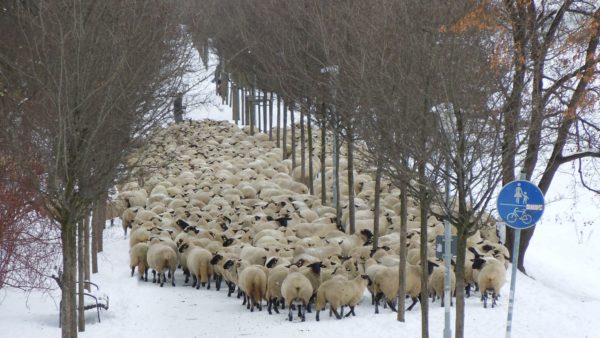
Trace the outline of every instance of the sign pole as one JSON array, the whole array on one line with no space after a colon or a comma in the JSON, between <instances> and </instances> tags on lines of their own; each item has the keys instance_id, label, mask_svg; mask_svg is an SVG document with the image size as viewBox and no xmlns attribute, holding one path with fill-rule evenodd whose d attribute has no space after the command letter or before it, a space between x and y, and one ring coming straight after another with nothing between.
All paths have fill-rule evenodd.
<instances>
[{"instance_id":1,"label":"sign pole","mask_svg":"<svg viewBox=\"0 0 600 338\"><path fill-rule=\"evenodd\" d=\"M516 228L514 233L513 246L511 286L510 288L509 301L507 323L506 334L506 338L510 338L511 336L513 313L516 284L517 272L520 244L521 230L520 228ZM521 172L519 180L525 180L526 176L524 172Z\"/></svg>"},{"instance_id":2,"label":"sign pole","mask_svg":"<svg viewBox=\"0 0 600 338\"><path fill-rule=\"evenodd\" d=\"M515 294L518 260L519 256L519 252L521 229L516 229L515 231L513 245L513 252L511 284L510 291L509 300L508 313L506 333L506 338L510 338L511 336L512 323L514 302Z\"/></svg>"}]
</instances>

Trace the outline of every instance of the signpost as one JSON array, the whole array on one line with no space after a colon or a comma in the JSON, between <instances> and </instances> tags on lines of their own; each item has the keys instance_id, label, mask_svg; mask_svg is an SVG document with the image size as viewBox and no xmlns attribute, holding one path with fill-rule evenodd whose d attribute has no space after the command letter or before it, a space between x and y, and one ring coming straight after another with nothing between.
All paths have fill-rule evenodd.
<instances>
[{"instance_id":1,"label":"signpost","mask_svg":"<svg viewBox=\"0 0 600 338\"><path fill-rule=\"evenodd\" d=\"M515 229L515 233L513 245L513 253L511 285L507 324L506 337L510 338L511 334L514 300L518 262L520 238L521 229L525 229L533 226L541 217L543 213L545 204L544 200L544 196L540 189L535 185L521 177L522 179L511 182L505 185L499 193L497 201L497 209L500 216L508 226Z\"/></svg>"}]
</instances>

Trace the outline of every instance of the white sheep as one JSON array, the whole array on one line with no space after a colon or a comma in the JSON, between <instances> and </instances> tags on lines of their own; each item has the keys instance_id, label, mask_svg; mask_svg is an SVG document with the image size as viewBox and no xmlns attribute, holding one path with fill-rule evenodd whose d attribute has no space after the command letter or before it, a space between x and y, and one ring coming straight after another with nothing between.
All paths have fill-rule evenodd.
<instances>
[{"instance_id":1,"label":"white sheep","mask_svg":"<svg viewBox=\"0 0 600 338\"><path fill-rule=\"evenodd\" d=\"M265 298L267 286L267 272L265 266L251 265L246 267L240 268L238 266L238 287L244 292L245 304L247 301L247 309L253 312L255 306L262 312L262 300Z\"/></svg>"},{"instance_id":2,"label":"white sheep","mask_svg":"<svg viewBox=\"0 0 600 338\"><path fill-rule=\"evenodd\" d=\"M149 247L147 243L138 243L130 249L130 260L131 276L135 275L134 274L135 267L137 267L139 276L141 280L147 281L147 274L148 266L147 255Z\"/></svg>"},{"instance_id":3,"label":"white sheep","mask_svg":"<svg viewBox=\"0 0 600 338\"><path fill-rule=\"evenodd\" d=\"M298 302L302 303L298 307L298 315L302 321L305 321L308 304L313 294L313 288L310 280L303 274L296 269L298 267L292 266L289 273L283 281L281 285L281 293L289 309L288 316L288 320L292 322L292 302Z\"/></svg>"},{"instance_id":4,"label":"white sheep","mask_svg":"<svg viewBox=\"0 0 600 338\"><path fill-rule=\"evenodd\" d=\"M160 238L156 237L150 241L147 256L149 268L153 269L153 283L156 283L156 274L158 271L158 280L159 281L161 288L166 280L165 271L168 270L170 274L172 285L175 286L175 278L174 274L177 266L177 257L176 253L169 245L163 244L163 242Z\"/></svg>"},{"instance_id":5,"label":"white sheep","mask_svg":"<svg viewBox=\"0 0 600 338\"><path fill-rule=\"evenodd\" d=\"M200 285L204 286L206 285L209 290L211 283L211 279L213 272L213 268L210 262L212 258L212 254L209 250L199 247L192 247L189 251L187 258L187 266L192 276L194 281L191 287L196 287L196 289L199 289Z\"/></svg>"},{"instance_id":6,"label":"white sheep","mask_svg":"<svg viewBox=\"0 0 600 338\"><path fill-rule=\"evenodd\" d=\"M485 309L487 306L488 293L491 293L492 299L492 307L495 307L501 288L506 281L506 270L503 263L493 257L483 256L479 255L475 250L471 250L475 255L473 262L473 269L479 270L477 281L481 294L481 299L484 304Z\"/></svg>"},{"instance_id":7,"label":"white sheep","mask_svg":"<svg viewBox=\"0 0 600 338\"><path fill-rule=\"evenodd\" d=\"M360 275L351 280L349 280L342 276L336 276L320 285L317 294L315 306L316 310L316 320L320 321L319 314L329 302L331 311L337 319L341 319L343 315L343 312L338 313L337 308L347 305L351 308L350 312L345 316L354 315L354 307L362 298L365 289L370 282L370 278L366 275Z\"/></svg>"}]
</instances>

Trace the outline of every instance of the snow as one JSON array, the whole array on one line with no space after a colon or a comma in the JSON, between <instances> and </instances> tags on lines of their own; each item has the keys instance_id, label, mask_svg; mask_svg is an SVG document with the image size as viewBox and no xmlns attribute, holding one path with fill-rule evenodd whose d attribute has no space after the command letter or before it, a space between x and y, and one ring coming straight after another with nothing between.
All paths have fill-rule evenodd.
<instances>
[{"instance_id":1,"label":"snow","mask_svg":"<svg viewBox=\"0 0 600 338\"><path fill-rule=\"evenodd\" d=\"M110 309L101 311L101 323L98 322L95 309L86 311L86 330L79 337L92 338L119 337L300 337L379 337L420 336L421 328L420 304L406 314L406 323L396 322L396 314L385 308L376 316L367 292L356 310L356 317L337 320L322 312L320 322L315 321L314 313L308 314L306 322L299 322L294 313L294 322L286 322L286 313L268 315L266 309L250 313L235 296L228 298L225 290L197 290L184 285L181 270L176 273L176 288L167 284L162 288L130 276L128 248L128 241L123 239L122 228L117 224L104 232L104 252L99 255L99 272L91 278L110 299ZM513 337L577 337L600 337L600 324L596 314L600 304L600 234L593 229L600 216L598 197L582 191L567 172L558 176L547 197L550 202L536 230L527 254L526 266L531 277L518 273L512 332ZM3 337L59 337L58 319L60 295L58 291L47 293L26 293L13 289L1 289L0 294L0 325ZM498 307L485 309L476 295L466 300L465 337L504 337L506 330L510 281L502 289ZM222 105L213 95L213 103L189 112L189 118L230 119L230 108ZM436 302L430 304L430 337L443 337L444 309ZM215 84L206 86L202 90L212 90ZM452 326L456 316L452 308Z\"/></svg>"}]
</instances>

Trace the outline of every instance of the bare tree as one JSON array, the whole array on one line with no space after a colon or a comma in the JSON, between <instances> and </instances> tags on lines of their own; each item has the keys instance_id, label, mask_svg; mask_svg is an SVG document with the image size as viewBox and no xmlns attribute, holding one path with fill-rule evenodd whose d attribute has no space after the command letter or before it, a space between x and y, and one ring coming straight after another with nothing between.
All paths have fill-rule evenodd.
<instances>
[{"instance_id":1,"label":"bare tree","mask_svg":"<svg viewBox=\"0 0 600 338\"><path fill-rule=\"evenodd\" d=\"M35 191L43 197L45 207L53 219L60 224L63 260L61 318L63 337L76 337L75 275L76 259L76 224L86 215L93 201L106 191L118 173L117 168L132 141L166 118L174 89L180 85L180 76L185 70L187 42L182 37L178 23L176 6L172 2L96 1L79 0L67 3L48 1L16 3L10 10L16 32L13 39L3 40L0 55L3 73L10 77L10 85L22 89L24 104L2 108L0 120L3 125L16 117L16 131L28 129L28 138L18 138L13 135L2 135L13 158L22 159L18 155L24 139L40 149L39 160L46 174ZM31 176L30 168L24 167L25 173Z\"/></svg>"}]
</instances>

